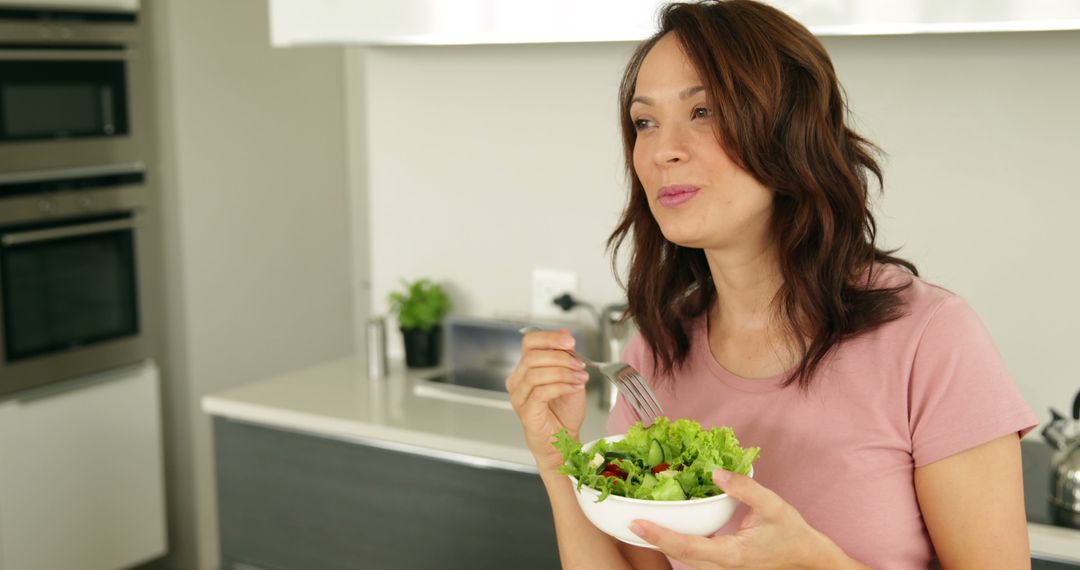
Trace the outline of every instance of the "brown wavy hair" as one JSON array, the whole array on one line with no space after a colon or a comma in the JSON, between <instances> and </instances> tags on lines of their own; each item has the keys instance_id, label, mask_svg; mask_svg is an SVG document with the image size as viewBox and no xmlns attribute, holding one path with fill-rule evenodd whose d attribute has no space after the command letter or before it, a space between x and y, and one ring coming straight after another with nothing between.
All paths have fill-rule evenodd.
<instances>
[{"instance_id":1,"label":"brown wavy hair","mask_svg":"<svg viewBox=\"0 0 1080 570\"><path fill-rule=\"evenodd\" d=\"M669 4L660 12L659 31L637 48L626 67L619 94L621 131L630 190L627 206L607 243L616 277L618 248L631 236L633 248L625 287L628 298L627 317L634 319L661 375L671 375L690 355L690 322L707 312L717 295L703 250L679 246L665 239L649 208L645 191L632 166L636 133L629 111L640 66L649 51L663 35L675 34L701 78L716 119L717 137L729 157L774 193L771 233L777 247L783 282L772 303L802 357L785 382L808 389L819 365L840 341L902 316L904 305L899 293L908 285L872 289L874 262L897 264L918 275L915 265L875 246L876 226L869 202L870 175L882 189L882 171L875 158L881 151L845 124L847 107L831 61L824 47L805 27L775 8L749 0L728 0Z\"/></svg>"}]
</instances>

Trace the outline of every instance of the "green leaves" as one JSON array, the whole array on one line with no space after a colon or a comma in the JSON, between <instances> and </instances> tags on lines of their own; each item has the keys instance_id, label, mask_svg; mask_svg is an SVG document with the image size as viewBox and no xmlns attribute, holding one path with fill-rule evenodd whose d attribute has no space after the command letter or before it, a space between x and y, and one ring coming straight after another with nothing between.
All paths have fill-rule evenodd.
<instances>
[{"instance_id":1,"label":"green leaves","mask_svg":"<svg viewBox=\"0 0 1080 570\"><path fill-rule=\"evenodd\" d=\"M577 477L579 487L583 485L601 491L600 502L611 494L639 499L671 501L714 496L724 492L712 481L712 472L718 468L745 474L759 454L758 447L742 448L730 427L715 427L705 431L698 422L687 419L671 420L660 416L649 428L639 422L630 427L624 439L611 444L602 439L590 449L585 449L564 430L555 435L554 445L566 460L559 472ZM610 477L602 475L603 465L615 465L626 477ZM597 454L606 456L601 465L593 461ZM661 462L668 468L660 467Z\"/></svg>"},{"instance_id":2,"label":"green leaves","mask_svg":"<svg viewBox=\"0 0 1080 570\"><path fill-rule=\"evenodd\" d=\"M403 279L404 290L391 292L388 297L391 311L397 313L400 326L405 329L416 329L429 330L439 325L442 319L450 310L450 301L444 290L437 284L425 278L410 283Z\"/></svg>"},{"instance_id":3,"label":"green leaves","mask_svg":"<svg viewBox=\"0 0 1080 570\"><path fill-rule=\"evenodd\" d=\"M574 457L576 458L578 453L582 448L582 444L568 434L570 433L564 428L554 435L555 440L551 443L565 458Z\"/></svg>"}]
</instances>

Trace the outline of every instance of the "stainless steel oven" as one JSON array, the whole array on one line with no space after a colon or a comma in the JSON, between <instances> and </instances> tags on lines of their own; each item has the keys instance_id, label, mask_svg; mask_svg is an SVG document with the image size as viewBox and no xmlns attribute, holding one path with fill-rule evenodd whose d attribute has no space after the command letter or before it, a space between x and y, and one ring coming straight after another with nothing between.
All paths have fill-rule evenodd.
<instances>
[{"instance_id":1,"label":"stainless steel oven","mask_svg":"<svg viewBox=\"0 0 1080 570\"><path fill-rule=\"evenodd\" d=\"M148 198L145 142L145 97L141 90L138 30L132 13L5 9L0 3L0 396L141 361L150 354L141 295L146 278L144 256Z\"/></svg>"},{"instance_id":2,"label":"stainless steel oven","mask_svg":"<svg viewBox=\"0 0 1080 570\"><path fill-rule=\"evenodd\" d=\"M137 211L120 212L0 226L0 395L140 361L147 355L140 306L140 215Z\"/></svg>"},{"instance_id":3,"label":"stainless steel oven","mask_svg":"<svg viewBox=\"0 0 1080 570\"><path fill-rule=\"evenodd\" d=\"M56 12L23 11L0 8L0 170L40 170L133 163L140 162L146 137L141 54L138 31L133 22L66 19L55 19Z\"/></svg>"}]
</instances>

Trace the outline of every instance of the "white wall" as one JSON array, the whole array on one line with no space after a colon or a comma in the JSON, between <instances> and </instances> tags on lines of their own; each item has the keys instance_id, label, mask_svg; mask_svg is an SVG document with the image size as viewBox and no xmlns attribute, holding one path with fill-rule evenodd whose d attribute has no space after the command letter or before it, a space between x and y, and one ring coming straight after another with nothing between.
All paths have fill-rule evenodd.
<instances>
[{"instance_id":1,"label":"white wall","mask_svg":"<svg viewBox=\"0 0 1080 570\"><path fill-rule=\"evenodd\" d=\"M580 274L579 292L584 299L605 304L620 297L602 247L624 202L615 102L617 81L632 46L625 44L371 48L365 54L366 92L349 94L350 107L366 100L367 182L370 199L372 311L386 311L385 295L403 277L429 276L451 285L458 313L481 316L527 313L530 306L531 267L567 268ZM906 246L901 253L917 262L926 277L963 294L984 317L1022 391L1042 419L1049 404L1064 407L1080 384L1071 365L1080 301L1072 291L1078 278L1073 221L1080 204L1074 164L1080 153L1080 116L1075 103L1080 84L1080 32L838 38L826 40L862 129L888 152L886 198L881 204L880 226L886 244ZM391 333L392 349L400 351L400 335Z\"/></svg>"},{"instance_id":2,"label":"white wall","mask_svg":"<svg viewBox=\"0 0 1080 570\"><path fill-rule=\"evenodd\" d=\"M603 246L624 204L622 165L613 94L632 45L619 43L592 45L498 46L375 49L367 52L367 123L371 237L372 311L385 311L387 292L399 286L399 279L430 276L449 284L458 313L482 315L527 313L530 307L531 273L533 266L577 271L580 298L606 304L620 298Z\"/></svg>"},{"instance_id":3,"label":"white wall","mask_svg":"<svg viewBox=\"0 0 1080 570\"><path fill-rule=\"evenodd\" d=\"M1080 153L1080 31L1063 32L831 39L827 42L863 130L890 154L886 166L886 187L880 220L886 243L918 262L924 276L963 295L981 315L994 337L1013 376L1041 421L1049 420L1048 405L1065 412L1080 386L1073 362L1078 339L1074 324L1080 317L1080 299L1075 292L1080 276L1076 216L1080 209L1080 182L1074 170Z\"/></svg>"},{"instance_id":4,"label":"white wall","mask_svg":"<svg viewBox=\"0 0 1080 570\"><path fill-rule=\"evenodd\" d=\"M351 252L347 182L343 52L337 48L282 50L270 48L267 2L184 1L147 3L152 28L160 161L152 175L161 194L164 313L163 390L166 403L169 475L171 569L211 569L219 566L210 420L198 407L202 395L352 353L351 260L365 257Z\"/></svg>"}]
</instances>

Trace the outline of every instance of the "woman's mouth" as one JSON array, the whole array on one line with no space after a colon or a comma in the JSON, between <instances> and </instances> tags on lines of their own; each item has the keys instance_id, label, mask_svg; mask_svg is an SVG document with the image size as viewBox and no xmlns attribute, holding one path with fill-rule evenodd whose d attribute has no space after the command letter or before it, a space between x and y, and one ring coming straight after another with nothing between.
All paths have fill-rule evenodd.
<instances>
[{"instance_id":1,"label":"woman's mouth","mask_svg":"<svg viewBox=\"0 0 1080 570\"><path fill-rule=\"evenodd\" d=\"M688 185L672 185L662 187L659 192L657 200L662 206L669 207L675 207L688 201L699 193L700 188Z\"/></svg>"}]
</instances>

